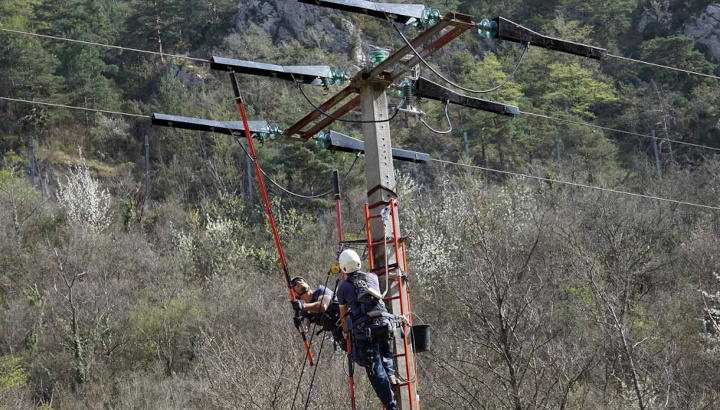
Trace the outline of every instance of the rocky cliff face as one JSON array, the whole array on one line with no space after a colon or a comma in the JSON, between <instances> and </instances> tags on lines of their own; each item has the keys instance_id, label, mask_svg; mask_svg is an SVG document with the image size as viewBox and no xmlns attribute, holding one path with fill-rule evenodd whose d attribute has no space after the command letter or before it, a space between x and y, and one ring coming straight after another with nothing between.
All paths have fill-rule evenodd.
<instances>
[{"instance_id":1,"label":"rocky cliff face","mask_svg":"<svg viewBox=\"0 0 720 410\"><path fill-rule=\"evenodd\" d=\"M699 15L690 23L685 25L682 30L682 34L686 35L707 46L710 54L715 62L720 61L720 4L715 3L707 6L704 12Z\"/></svg>"},{"instance_id":2,"label":"rocky cliff face","mask_svg":"<svg viewBox=\"0 0 720 410\"><path fill-rule=\"evenodd\" d=\"M668 2L651 2L649 6L644 11L638 23L638 32L642 33L647 28L652 24L656 26L655 30L663 35L680 34L693 38L697 42L707 46L709 55L715 62L720 62L720 3L714 3L710 4L700 13L688 21L681 25L679 29L672 29L674 17Z\"/></svg>"},{"instance_id":3,"label":"rocky cliff face","mask_svg":"<svg viewBox=\"0 0 720 410\"><path fill-rule=\"evenodd\" d=\"M321 47L333 53L348 55L358 65L363 65L362 43L359 29L337 12L303 4L298 2L282 0L243 0L238 5L238 14L235 26L238 33L244 33L252 23L258 25L272 37L273 43L278 44L295 39L310 48Z\"/></svg>"}]
</instances>

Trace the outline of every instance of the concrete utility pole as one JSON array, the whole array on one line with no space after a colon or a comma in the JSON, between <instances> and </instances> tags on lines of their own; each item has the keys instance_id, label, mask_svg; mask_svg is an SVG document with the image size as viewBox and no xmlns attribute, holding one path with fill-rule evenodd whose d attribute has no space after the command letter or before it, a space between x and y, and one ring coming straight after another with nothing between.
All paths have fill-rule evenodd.
<instances>
[{"instance_id":1,"label":"concrete utility pole","mask_svg":"<svg viewBox=\"0 0 720 410\"><path fill-rule=\"evenodd\" d=\"M557 131L555 131L554 134L554 140L556 152L558 167L558 176L561 180L562 178L562 169L561 156L560 145L559 136Z\"/></svg>"},{"instance_id":2,"label":"concrete utility pole","mask_svg":"<svg viewBox=\"0 0 720 410\"><path fill-rule=\"evenodd\" d=\"M151 192L150 173L149 147L149 137L146 133L145 138L144 147L145 177L146 181L145 194L145 205L146 209L150 209L150 196Z\"/></svg>"},{"instance_id":3,"label":"concrete utility pole","mask_svg":"<svg viewBox=\"0 0 720 410\"><path fill-rule=\"evenodd\" d=\"M34 144L34 135L30 134L30 176L31 184L34 188L36 186L35 182L36 170L35 165Z\"/></svg>"},{"instance_id":4,"label":"concrete utility pole","mask_svg":"<svg viewBox=\"0 0 720 410\"><path fill-rule=\"evenodd\" d=\"M653 142L654 154L657 172L659 177L660 175L661 177L661 170L659 154L659 150L658 143L655 130L652 131Z\"/></svg>"},{"instance_id":5,"label":"concrete utility pole","mask_svg":"<svg viewBox=\"0 0 720 410\"><path fill-rule=\"evenodd\" d=\"M470 158L469 144L466 131L463 132L464 146L465 150L465 154L467 158Z\"/></svg>"},{"instance_id":6,"label":"concrete utility pole","mask_svg":"<svg viewBox=\"0 0 720 410\"><path fill-rule=\"evenodd\" d=\"M392 153L392 149L389 122L362 123L365 147L366 176L368 187L368 203L371 215L379 215L386 206L371 207L380 202L388 202L397 198ZM378 83L366 83L360 90L362 117L363 121L382 121L388 118L386 86ZM401 340L394 338L393 342L396 359L396 371L410 381L415 380L413 357L410 353L405 356L405 347ZM389 271L387 298L392 298L387 307L391 313L400 314L401 310L400 289L398 289L397 271ZM379 241L393 236L394 228L391 218L384 221L380 218L372 218L371 223L372 241ZM410 389L400 388L397 400L400 409L413 407L402 403L410 403L414 399L410 394L416 395L414 384L410 382ZM391 251L395 248L390 243L387 247L379 246L373 250L375 267L384 267L386 263L385 250ZM403 272L407 272L403 262L394 252L386 256L388 266L397 263ZM385 272L376 272L382 287L385 282ZM402 292L404 306L408 306L407 291ZM408 367L411 374L404 375ZM393 211L397 216L397 207Z\"/></svg>"}]
</instances>

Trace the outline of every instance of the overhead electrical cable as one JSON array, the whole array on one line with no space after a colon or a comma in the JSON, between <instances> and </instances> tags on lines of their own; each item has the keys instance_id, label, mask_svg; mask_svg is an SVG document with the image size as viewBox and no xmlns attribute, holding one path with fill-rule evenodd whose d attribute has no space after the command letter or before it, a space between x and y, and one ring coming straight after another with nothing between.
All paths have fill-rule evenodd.
<instances>
[{"instance_id":1,"label":"overhead electrical cable","mask_svg":"<svg viewBox=\"0 0 720 410\"><path fill-rule=\"evenodd\" d=\"M505 80L500 84L492 88L485 90L475 90L467 88L455 83L444 76L437 70L430 65L412 45L410 41L406 38L400 29L392 22L394 28L402 38L406 44L420 60L425 66L444 81L454 87L466 92L479 94L480 93L487 93L495 91L503 86L513 77L523 60L526 53L529 47L526 43L521 56L515 67Z\"/></svg>"},{"instance_id":2,"label":"overhead electrical cable","mask_svg":"<svg viewBox=\"0 0 720 410\"><path fill-rule=\"evenodd\" d=\"M444 131L439 131L432 128L421 116L420 120L429 130L437 134L448 134L453 131L453 127L448 113L448 109L449 101L445 99L445 103L444 112L449 128L448 130Z\"/></svg>"},{"instance_id":3,"label":"overhead electrical cable","mask_svg":"<svg viewBox=\"0 0 720 410\"><path fill-rule=\"evenodd\" d=\"M590 123L580 121L568 120L530 112L520 111L520 114L541 118L548 119L554 121L563 122L571 124L586 126L599 129L645 138L652 139L660 139L651 135L622 130L597 125ZM668 139L662 139L662 140L670 143L717 151L720 151L720 148L680 141Z\"/></svg>"},{"instance_id":4,"label":"overhead electrical cable","mask_svg":"<svg viewBox=\"0 0 720 410\"><path fill-rule=\"evenodd\" d=\"M0 31L16 34L32 36L46 39L76 43L80 44L104 47L126 51L130 51L155 55L163 57L165 56L201 62L206 63L210 63L210 60L206 59L190 57L181 55L164 53L152 51L133 48L119 46L101 43L86 41L53 36L8 29L0 28Z\"/></svg>"},{"instance_id":5,"label":"overhead electrical cable","mask_svg":"<svg viewBox=\"0 0 720 410\"><path fill-rule=\"evenodd\" d=\"M118 115L129 116L143 118L151 118L151 116L139 114L106 110L86 108L61 104L43 102L28 100L5 97L0 97L0 100L38 105L48 106L62 108L78 110L99 113Z\"/></svg>"},{"instance_id":6,"label":"overhead electrical cable","mask_svg":"<svg viewBox=\"0 0 720 410\"><path fill-rule=\"evenodd\" d=\"M396 109L392 116L385 120L349 120L334 116L326 112L312 102L308 95L305 92L300 82L297 83L299 89L303 96L312 107L316 111L320 113L325 116L341 122L352 123L382 123L391 121L399 113L400 109L396 107Z\"/></svg>"},{"instance_id":7,"label":"overhead electrical cable","mask_svg":"<svg viewBox=\"0 0 720 410\"><path fill-rule=\"evenodd\" d=\"M127 116L139 118L153 118L147 115L107 110L96 109L59 104L5 97L0 97L0 100L60 108L107 114ZM530 112L520 111L520 114L542 118L554 121L586 126L603 130L650 139L660 138L650 135L601 126L585 122L562 119L545 115ZM661 139L671 143L716 151L720 151L720 148L669 139ZM322 196L327 195L325 192ZM292 195L293 193L287 192ZM301 196L299 194L294 195Z\"/></svg>"},{"instance_id":8,"label":"overhead electrical cable","mask_svg":"<svg viewBox=\"0 0 720 410\"><path fill-rule=\"evenodd\" d=\"M75 43L116 49L125 51L129 51L176 58L206 63L210 63L211 60L181 55L157 52L153 51L114 45L73 39L66 38L58 36L46 35L24 31L0 28L0 32L37 37L51 40L71 42ZM720 80L720 77L712 75L660 64L653 63L612 54L608 53L607 57L615 58L627 61L685 73L713 79ZM435 72L431 66L429 66L421 57L421 61L432 71ZM497 88L503 85L513 75L511 74L506 81ZM481 92L489 92L494 89L489 90L484 90ZM401 36L405 39L407 38L400 32ZM519 65L520 61L513 72L513 74ZM400 30L399 29L393 24L396 30ZM458 86L457 86L458 89L464 89Z\"/></svg>"},{"instance_id":9,"label":"overhead electrical cable","mask_svg":"<svg viewBox=\"0 0 720 410\"><path fill-rule=\"evenodd\" d=\"M659 68L671 70L685 73L704 77L713 79L720 80L720 77L712 75L684 69L653 63L644 61L621 56L615 55L608 53L607 56L610 57L632 62L651 66Z\"/></svg>"},{"instance_id":10,"label":"overhead electrical cable","mask_svg":"<svg viewBox=\"0 0 720 410\"><path fill-rule=\"evenodd\" d=\"M320 194L310 195L306 195L295 193L289 190L278 183L274 180L264 171L262 167L259 168L261 172L271 183L284 192L292 196L297 197L303 199L313 199L323 197L328 195L334 192L334 188ZM359 158L360 154L359 151L356 155L354 160L350 167L340 181L340 184L342 184L353 169ZM231 131L232 135L245 153L246 156L249 160L254 162L250 154L245 147L240 141L238 137Z\"/></svg>"},{"instance_id":11,"label":"overhead electrical cable","mask_svg":"<svg viewBox=\"0 0 720 410\"><path fill-rule=\"evenodd\" d=\"M444 160L431 158L430 161L456 166L503 174L518 177L529 179L533 179L541 181L567 185L586 189L590 189L642 198L655 200L707 209L720 211L720 207L699 204L660 197L613 189L559 180L506 171L486 167L464 164L456 163Z\"/></svg>"}]
</instances>

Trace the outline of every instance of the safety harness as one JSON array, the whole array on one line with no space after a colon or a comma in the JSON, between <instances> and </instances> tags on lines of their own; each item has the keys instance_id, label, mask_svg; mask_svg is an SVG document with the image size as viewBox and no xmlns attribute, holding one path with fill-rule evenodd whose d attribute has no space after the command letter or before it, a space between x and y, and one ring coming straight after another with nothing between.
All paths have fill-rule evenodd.
<instances>
[{"instance_id":1,"label":"safety harness","mask_svg":"<svg viewBox=\"0 0 720 410\"><path fill-rule=\"evenodd\" d=\"M372 340L389 339L397 328L398 318L394 315L388 312L381 300L383 296L368 286L366 272L359 271L351 275L346 279L352 284L356 292L356 299L360 307L360 311L352 314L349 321L349 326L356 343L361 342L369 342Z\"/></svg>"}]
</instances>

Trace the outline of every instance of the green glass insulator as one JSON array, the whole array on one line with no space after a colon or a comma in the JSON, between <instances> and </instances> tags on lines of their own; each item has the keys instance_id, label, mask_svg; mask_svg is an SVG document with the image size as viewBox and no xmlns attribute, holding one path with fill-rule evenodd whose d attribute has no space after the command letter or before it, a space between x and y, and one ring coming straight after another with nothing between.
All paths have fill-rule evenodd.
<instances>
[{"instance_id":1,"label":"green glass insulator","mask_svg":"<svg viewBox=\"0 0 720 410\"><path fill-rule=\"evenodd\" d=\"M408 85L408 82L405 80L403 80L399 85L400 88L397 91L398 96L402 97L406 96L405 95L406 86Z\"/></svg>"},{"instance_id":2,"label":"green glass insulator","mask_svg":"<svg viewBox=\"0 0 720 410\"><path fill-rule=\"evenodd\" d=\"M335 85L336 73L336 71L331 69L330 72L330 76L327 80L329 85Z\"/></svg>"},{"instance_id":3,"label":"green glass insulator","mask_svg":"<svg viewBox=\"0 0 720 410\"><path fill-rule=\"evenodd\" d=\"M376 66L386 59L389 55L389 52L385 50L376 50L370 53L370 59L373 67Z\"/></svg>"},{"instance_id":4,"label":"green glass insulator","mask_svg":"<svg viewBox=\"0 0 720 410\"><path fill-rule=\"evenodd\" d=\"M276 139L279 133L279 129L277 125L273 125L268 128L270 140L271 138L272 140Z\"/></svg>"},{"instance_id":5,"label":"green glass insulator","mask_svg":"<svg viewBox=\"0 0 720 410\"><path fill-rule=\"evenodd\" d=\"M339 86L343 85L345 82L346 81L345 74L344 70L338 69L340 70L335 71L335 84Z\"/></svg>"},{"instance_id":6,"label":"green glass insulator","mask_svg":"<svg viewBox=\"0 0 720 410\"><path fill-rule=\"evenodd\" d=\"M429 17L429 25L432 26L436 25L439 22L440 18L440 13L438 9L434 8L430 10Z\"/></svg>"},{"instance_id":7,"label":"green glass insulator","mask_svg":"<svg viewBox=\"0 0 720 410\"><path fill-rule=\"evenodd\" d=\"M497 33L498 27L497 22L486 19L483 19L479 24L478 32L481 38L490 38L494 37Z\"/></svg>"},{"instance_id":8,"label":"green glass insulator","mask_svg":"<svg viewBox=\"0 0 720 410\"><path fill-rule=\"evenodd\" d=\"M317 134L315 143L317 147L321 148L325 148L324 149L329 147L331 143L330 134L328 133L321 132Z\"/></svg>"},{"instance_id":9,"label":"green glass insulator","mask_svg":"<svg viewBox=\"0 0 720 410\"><path fill-rule=\"evenodd\" d=\"M260 132L259 135L260 142L261 141L265 141L268 137L268 133L264 132Z\"/></svg>"},{"instance_id":10,"label":"green glass insulator","mask_svg":"<svg viewBox=\"0 0 720 410\"><path fill-rule=\"evenodd\" d=\"M440 11L435 8L428 8L426 7L423 11L420 21L420 23L424 28L430 27L435 25L439 22L440 18Z\"/></svg>"}]
</instances>

